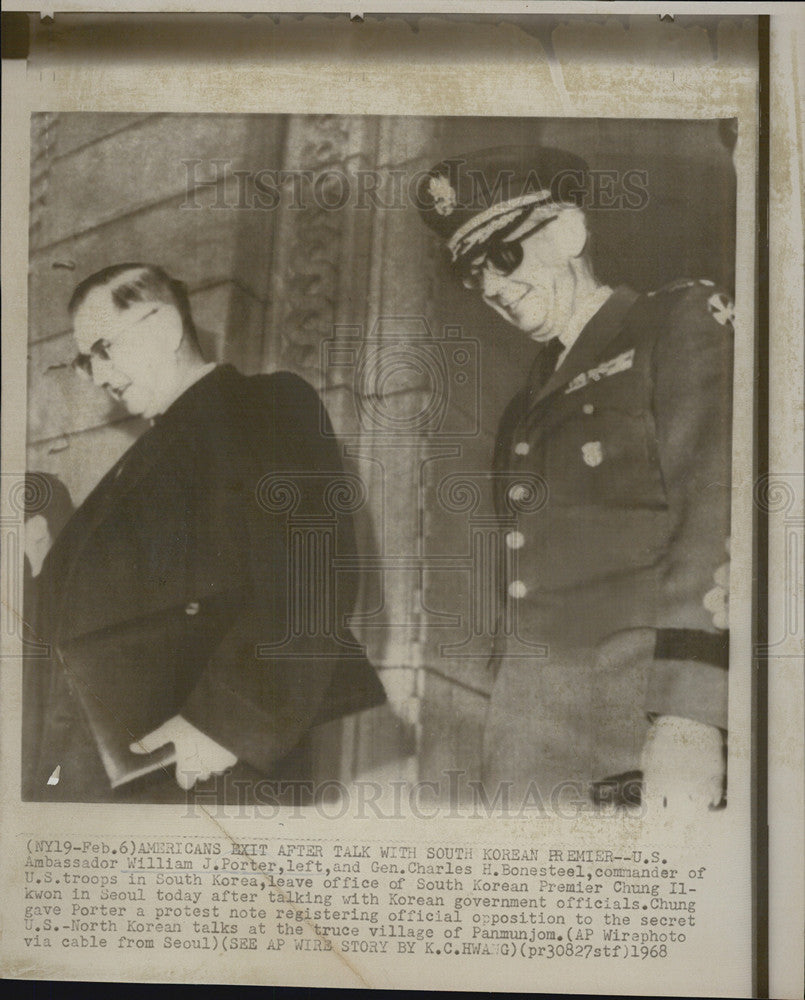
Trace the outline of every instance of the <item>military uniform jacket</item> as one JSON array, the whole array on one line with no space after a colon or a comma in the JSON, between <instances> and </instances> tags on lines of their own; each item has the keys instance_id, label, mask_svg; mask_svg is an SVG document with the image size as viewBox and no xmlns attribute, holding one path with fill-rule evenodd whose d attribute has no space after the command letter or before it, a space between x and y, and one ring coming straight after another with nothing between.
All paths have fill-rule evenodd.
<instances>
[{"instance_id":1,"label":"military uniform jacket","mask_svg":"<svg viewBox=\"0 0 805 1000\"><path fill-rule=\"evenodd\" d=\"M344 623L356 599L357 571L338 573L335 559L355 560L355 543L349 511L333 516L332 485L342 474L337 443L316 393L305 381L287 372L246 378L230 366L219 366L192 386L141 436L80 507L47 556L40 579L39 633L69 669L53 668L57 681L81 663L82 652L104 643L109 655L97 688L134 741L179 713L260 774L269 774L313 724L382 702L382 686ZM47 708L30 773L34 796L41 793L54 766L61 764L61 784L47 794L84 799L108 796L108 783L76 731L77 713L57 700ZM305 544L314 555L316 581L292 557L288 524L291 513L311 526ZM91 780L76 773L77 768L97 775Z\"/></svg>"},{"instance_id":2,"label":"military uniform jacket","mask_svg":"<svg viewBox=\"0 0 805 1000\"><path fill-rule=\"evenodd\" d=\"M615 636L650 635L644 710L647 717L668 713L727 728L727 635L716 627L704 597L714 586L713 572L726 561L730 514L732 334L730 301L708 282L682 281L659 292L640 296L626 287L617 289L584 329L560 366L542 386L527 386L509 405L500 424L494 457L497 509L514 525L505 538L508 559L502 588L512 629L523 644L546 643L551 647L595 647ZM498 653L512 652L512 635L497 644Z\"/></svg>"}]
</instances>

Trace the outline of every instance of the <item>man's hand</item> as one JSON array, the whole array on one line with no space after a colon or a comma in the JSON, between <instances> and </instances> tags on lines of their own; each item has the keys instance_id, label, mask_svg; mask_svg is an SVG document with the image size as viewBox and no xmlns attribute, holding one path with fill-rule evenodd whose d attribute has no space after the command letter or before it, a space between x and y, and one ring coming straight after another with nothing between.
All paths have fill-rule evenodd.
<instances>
[{"instance_id":1,"label":"man's hand","mask_svg":"<svg viewBox=\"0 0 805 1000\"><path fill-rule=\"evenodd\" d=\"M197 780L206 780L213 774L219 774L237 762L237 757L196 728L180 715L171 718L155 730L130 745L130 750L135 753L145 754L154 752L166 744L173 743L176 751L176 781L183 790L189 790Z\"/></svg>"},{"instance_id":2,"label":"man's hand","mask_svg":"<svg viewBox=\"0 0 805 1000\"><path fill-rule=\"evenodd\" d=\"M383 684L387 698L388 704L395 716L407 725L415 725L419 719L421 702L417 694L417 670L406 668L391 668L382 670L379 675Z\"/></svg>"},{"instance_id":3,"label":"man's hand","mask_svg":"<svg viewBox=\"0 0 805 1000\"><path fill-rule=\"evenodd\" d=\"M645 741L641 757L641 766L643 773L643 802L653 815L662 809L672 810L676 813L701 812L719 805L723 796L726 767L724 739L720 729L689 719L672 716L660 716L652 725Z\"/></svg>"},{"instance_id":4,"label":"man's hand","mask_svg":"<svg viewBox=\"0 0 805 1000\"><path fill-rule=\"evenodd\" d=\"M715 571L713 578L716 585L705 594L703 602L705 609L712 615L714 627L725 631L729 626L730 561L728 560ZM725 544L726 552L730 554L730 539L728 538Z\"/></svg>"}]
</instances>

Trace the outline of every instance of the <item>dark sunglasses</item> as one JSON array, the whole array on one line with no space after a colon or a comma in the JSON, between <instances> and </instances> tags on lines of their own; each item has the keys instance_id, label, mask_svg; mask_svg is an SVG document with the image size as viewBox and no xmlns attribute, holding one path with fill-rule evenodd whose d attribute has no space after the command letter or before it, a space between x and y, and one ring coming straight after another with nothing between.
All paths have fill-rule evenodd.
<instances>
[{"instance_id":1,"label":"dark sunglasses","mask_svg":"<svg viewBox=\"0 0 805 1000\"><path fill-rule=\"evenodd\" d=\"M480 261L477 257L465 265L459 267L459 272L462 282L467 289L479 290L483 283L483 272L488 265L501 276L509 276L522 264L524 257L522 242L557 219L559 215L553 215L542 220L514 239L507 241L498 236L487 243Z\"/></svg>"}]
</instances>

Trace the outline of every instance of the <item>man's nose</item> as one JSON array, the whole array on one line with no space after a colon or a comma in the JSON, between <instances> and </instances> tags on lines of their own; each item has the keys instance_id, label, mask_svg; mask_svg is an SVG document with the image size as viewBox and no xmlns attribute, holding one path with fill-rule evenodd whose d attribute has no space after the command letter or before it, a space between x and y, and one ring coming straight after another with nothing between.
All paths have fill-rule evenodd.
<instances>
[{"instance_id":1,"label":"man's nose","mask_svg":"<svg viewBox=\"0 0 805 1000\"><path fill-rule=\"evenodd\" d=\"M112 365L108 360L94 356L92 356L90 363L92 380L98 387L105 388L111 384L112 380Z\"/></svg>"},{"instance_id":2,"label":"man's nose","mask_svg":"<svg viewBox=\"0 0 805 1000\"><path fill-rule=\"evenodd\" d=\"M499 274L486 266L481 273L481 291L484 298L489 299L495 298L500 294L504 287L507 279L505 275Z\"/></svg>"}]
</instances>

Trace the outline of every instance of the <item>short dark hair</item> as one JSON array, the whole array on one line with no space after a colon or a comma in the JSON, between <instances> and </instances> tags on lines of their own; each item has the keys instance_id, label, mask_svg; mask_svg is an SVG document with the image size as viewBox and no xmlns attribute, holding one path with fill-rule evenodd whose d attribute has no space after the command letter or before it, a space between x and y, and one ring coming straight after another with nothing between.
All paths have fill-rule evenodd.
<instances>
[{"instance_id":1,"label":"short dark hair","mask_svg":"<svg viewBox=\"0 0 805 1000\"><path fill-rule=\"evenodd\" d=\"M115 306L121 311L128 309L134 302L162 302L175 306L181 316L184 335L193 348L199 349L197 333L191 312L187 290L183 282L173 278L162 268L156 265L136 262L129 262L109 266L90 275L77 285L68 303L70 315L74 314L94 288L111 286L111 298Z\"/></svg>"}]
</instances>

